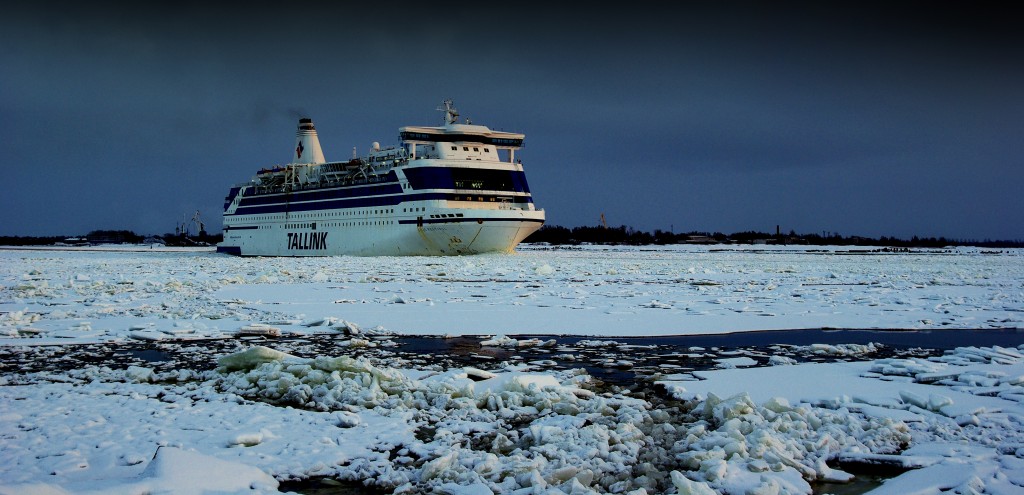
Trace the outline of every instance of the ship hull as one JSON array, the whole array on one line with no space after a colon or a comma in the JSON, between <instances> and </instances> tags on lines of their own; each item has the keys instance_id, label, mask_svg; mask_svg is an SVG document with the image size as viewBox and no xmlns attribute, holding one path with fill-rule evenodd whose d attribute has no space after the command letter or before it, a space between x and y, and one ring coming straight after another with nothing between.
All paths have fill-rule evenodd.
<instances>
[{"instance_id":1,"label":"ship hull","mask_svg":"<svg viewBox=\"0 0 1024 495\"><path fill-rule=\"evenodd\" d=\"M543 225L544 211L490 211L447 209L443 218L401 217L384 220L368 220L353 222L282 222L262 224L259 228L232 229L225 232L223 242L218 245L218 252L242 256L441 256L512 252L519 243Z\"/></svg>"}]
</instances>

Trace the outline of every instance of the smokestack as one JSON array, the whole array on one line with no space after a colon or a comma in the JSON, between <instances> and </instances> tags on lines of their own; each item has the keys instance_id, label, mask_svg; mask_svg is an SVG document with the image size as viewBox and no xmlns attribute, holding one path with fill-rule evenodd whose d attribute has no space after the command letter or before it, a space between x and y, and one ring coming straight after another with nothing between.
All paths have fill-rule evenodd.
<instances>
[{"instance_id":1,"label":"smokestack","mask_svg":"<svg viewBox=\"0 0 1024 495\"><path fill-rule=\"evenodd\" d=\"M292 156L293 158L292 163L299 163L304 164L308 163L317 164L326 162L319 142L317 133L311 119L307 118L300 118L296 138L296 145Z\"/></svg>"}]
</instances>

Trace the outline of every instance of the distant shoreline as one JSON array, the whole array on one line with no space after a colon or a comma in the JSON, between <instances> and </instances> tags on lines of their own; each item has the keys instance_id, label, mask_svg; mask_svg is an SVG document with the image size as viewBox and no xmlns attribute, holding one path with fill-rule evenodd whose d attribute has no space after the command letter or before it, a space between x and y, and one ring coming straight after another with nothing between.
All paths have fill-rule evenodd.
<instances>
[{"instance_id":1,"label":"distant shoreline","mask_svg":"<svg viewBox=\"0 0 1024 495\"><path fill-rule=\"evenodd\" d=\"M156 244L146 245L125 245L119 244L117 245L77 246L35 245L25 246L8 246L0 245L0 250L17 251L80 251L84 252L88 251L95 252L214 252L217 246L168 246Z\"/></svg>"},{"instance_id":2,"label":"distant shoreline","mask_svg":"<svg viewBox=\"0 0 1024 495\"><path fill-rule=\"evenodd\" d=\"M875 238L828 231L798 234L792 230L787 233L777 226L775 232L744 231L731 233L694 231L682 232L655 230L651 232L637 230L628 226L580 226L569 228L556 225L545 225L522 241L522 245L541 244L574 246L579 245L712 245L725 246L748 245L843 246L901 249L916 248L945 249L954 247L1001 248L1024 248L1024 239L978 239L914 236L907 238L884 236ZM209 234L204 231L197 235L179 233L149 236L143 236L127 230L97 230L83 236L28 236L0 235L0 246L32 247L36 246L61 247L62 242L73 246L79 243L95 246L116 245L150 242L171 246L194 247L203 244L214 246L222 241L222 234Z\"/></svg>"},{"instance_id":3,"label":"distant shoreline","mask_svg":"<svg viewBox=\"0 0 1024 495\"><path fill-rule=\"evenodd\" d=\"M584 249L598 249L616 246L639 249L680 248L685 247L705 249L709 252L729 252L733 251L756 252L802 252L814 254L840 254L857 255L876 254L880 255L905 254L917 255L928 254L938 254L953 255L977 252L984 254L993 254L1012 253L1021 248L1017 247L1001 248L992 248L969 245L949 246L941 248L918 247L912 248L894 248L890 246L872 245L841 245L771 244L767 245L743 243L719 244L699 244L689 243L667 244L588 243L556 244L541 242L519 244L515 251L577 250ZM0 245L0 251L94 252L157 253L216 253L216 246L168 246L160 244L102 244L85 246L65 245Z\"/></svg>"}]
</instances>

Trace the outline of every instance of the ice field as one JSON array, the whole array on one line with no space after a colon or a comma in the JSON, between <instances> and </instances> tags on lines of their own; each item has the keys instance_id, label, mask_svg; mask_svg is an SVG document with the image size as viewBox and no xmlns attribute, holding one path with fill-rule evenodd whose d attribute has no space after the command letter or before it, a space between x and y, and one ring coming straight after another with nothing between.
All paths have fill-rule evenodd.
<instances>
[{"instance_id":1,"label":"ice field","mask_svg":"<svg viewBox=\"0 0 1024 495\"><path fill-rule=\"evenodd\" d=\"M123 367L100 362L28 372L5 367L0 382L0 493L276 493L303 489L295 480L324 480L393 493L516 494L826 493L856 479L851 466L890 466L900 472L870 493L1021 493L1024 489L1024 332L1019 347L962 347L948 352L879 358L873 345L813 345L765 356L721 351L712 370L667 365L650 385L630 389L604 386L582 369L551 369L540 362L483 361L472 367L413 366L382 353L371 359L350 357L348 348L387 345L393 335L473 335L488 345L514 349L547 344L566 361L590 346L628 348L614 338L680 334L818 328L937 329L1024 328L1024 251L961 249L907 253L873 252L867 249L756 246L572 247L522 246L514 255L443 258L234 258L200 250L110 249L91 251L0 249L0 348L22 352L81 344L178 343L205 365L168 370L142 364ZM275 349L275 336L337 335L336 352L304 357ZM548 343L566 335L595 337L572 345ZM207 339L231 343L231 351L211 351ZM806 362L789 356L823 356L828 362Z\"/></svg>"},{"instance_id":2,"label":"ice field","mask_svg":"<svg viewBox=\"0 0 1024 495\"><path fill-rule=\"evenodd\" d=\"M946 252L872 253L865 249L756 246L719 248L690 246L554 249L522 246L516 255L441 257L234 258L205 251L138 252L0 251L0 272L5 288L0 301L0 331L12 338L102 340L129 338L213 337L233 334L251 323L268 324L286 332L299 332L344 320L362 328L409 335L551 334L556 335L633 336L814 328L1024 328L1024 251L1003 249L998 255L967 247Z\"/></svg>"}]
</instances>

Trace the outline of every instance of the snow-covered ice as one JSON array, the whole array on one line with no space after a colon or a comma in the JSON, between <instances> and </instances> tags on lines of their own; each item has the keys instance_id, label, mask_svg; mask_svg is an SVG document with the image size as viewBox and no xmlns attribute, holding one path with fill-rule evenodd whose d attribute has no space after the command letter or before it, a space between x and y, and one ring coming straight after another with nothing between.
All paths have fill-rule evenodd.
<instances>
[{"instance_id":1,"label":"snow-covered ice","mask_svg":"<svg viewBox=\"0 0 1024 495\"><path fill-rule=\"evenodd\" d=\"M964 248L938 253L887 254L785 247L585 247L561 250L524 245L515 255L450 258L234 258L203 251L148 252L0 250L0 345L15 348L91 343L158 342L238 338L238 353L208 357L207 366L166 371L135 365L122 368L96 363L61 372L3 373L0 382L0 493L279 493L296 480L332 478L398 493L760 493L811 493L820 482L848 482L847 466L882 464L910 469L877 488L874 493L1022 493L1024 482L1024 347L963 347L939 356L871 359L873 344L810 345L798 351L835 362L798 362L786 356L721 355L712 369L690 371L666 364L656 390L638 394L602 386L582 369L552 370L543 363L482 361L474 367L416 368L349 356L348 347L378 345L373 335L479 335L482 344L503 349L572 352L556 346L557 336L623 337L807 328L1024 328L1024 264L1019 250L992 253ZM346 335L333 354L303 358L274 348L274 335ZM598 339L577 341L576 348L627 350L625 344Z\"/></svg>"},{"instance_id":2,"label":"snow-covered ice","mask_svg":"<svg viewBox=\"0 0 1024 495\"><path fill-rule=\"evenodd\" d=\"M939 328L1019 328L1024 326L1024 250L1004 250L1000 255L966 247L940 253L886 253L800 247L712 248L691 246L548 249L527 246L510 256L382 258L235 258L204 251L141 252L0 250L0 274L5 288L0 299L0 334L19 339L101 341L127 338L151 340L174 338L231 336L247 332L311 333L351 322L358 329L413 335L585 335L610 337L814 328L934 329Z\"/></svg>"}]
</instances>

